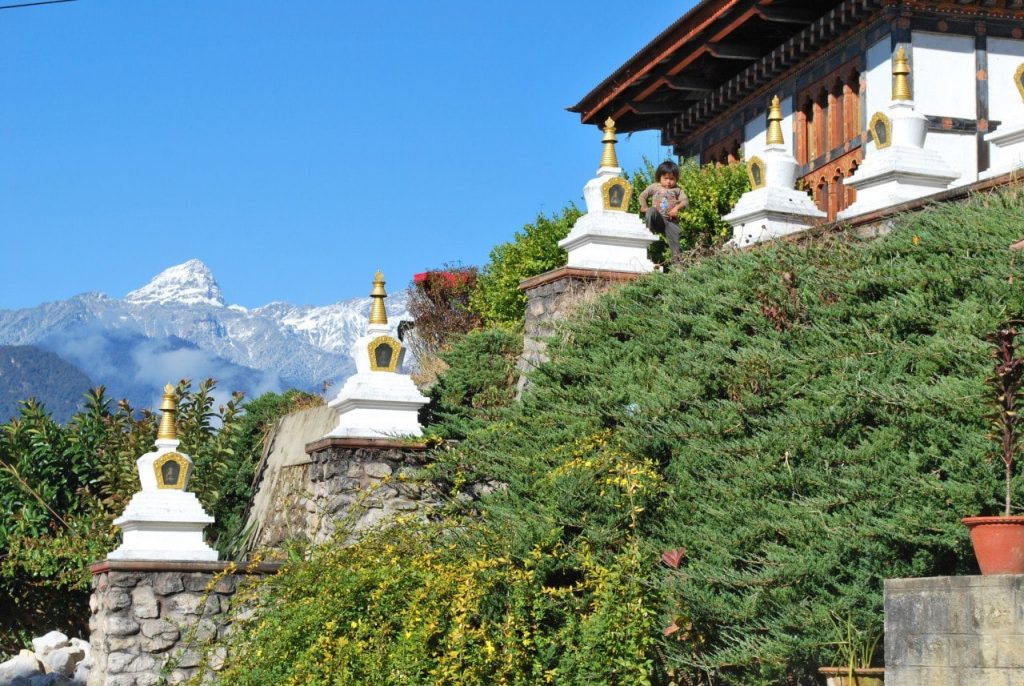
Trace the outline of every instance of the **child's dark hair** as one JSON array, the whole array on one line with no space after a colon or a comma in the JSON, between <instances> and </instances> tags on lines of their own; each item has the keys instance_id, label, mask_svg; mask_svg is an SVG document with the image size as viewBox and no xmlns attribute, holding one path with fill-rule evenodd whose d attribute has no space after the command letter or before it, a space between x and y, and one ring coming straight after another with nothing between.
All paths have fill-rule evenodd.
<instances>
[{"instance_id":1,"label":"child's dark hair","mask_svg":"<svg viewBox=\"0 0 1024 686\"><path fill-rule=\"evenodd\" d=\"M663 175L671 175L675 178L678 179L680 175L680 169L678 165L670 160L666 160L659 165L656 170L654 180L660 180Z\"/></svg>"}]
</instances>

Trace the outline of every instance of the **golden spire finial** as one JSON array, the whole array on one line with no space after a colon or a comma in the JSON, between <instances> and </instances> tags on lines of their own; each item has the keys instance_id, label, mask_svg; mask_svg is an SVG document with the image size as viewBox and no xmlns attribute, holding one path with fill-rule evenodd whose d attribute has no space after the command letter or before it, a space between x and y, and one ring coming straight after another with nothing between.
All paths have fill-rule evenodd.
<instances>
[{"instance_id":1,"label":"golden spire finial","mask_svg":"<svg viewBox=\"0 0 1024 686\"><path fill-rule=\"evenodd\" d=\"M892 99L896 101L911 101L913 97L908 77L911 71L908 58L905 49L901 46L897 51L893 64L892 72L893 76L892 95Z\"/></svg>"},{"instance_id":2,"label":"golden spire finial","mask_svg":"<svg viewBox=\"0 0 1024 686\"><path fill-rule=\"evenodd\" d=\"M766 145L784 145L784 140L782 126L783 116L779 97L777 95L773 97L768 115L768 126L766 138Z\"/></svg>"},{"instance_id":3,"label":"golden spire finial","mask_svg":"<svg viewBox=\"0 0 1024 686\"><path fill-rule=\"evenodd\" d=\"M177 440L176 423L177 401L175 394L175 389L171 384L167 384L164 389L164 393L160 408L162 415L158 431L158 440Z\"/></svg>"},{"instance_id":4,"label":"golden spire finial","mask_svg":"<svg viewBox=\"0 0 1024 686\"><path fill-rule=\"evenodd\" d=\"M369 322L372 325L386 325L388 322L384 301L387 296L384 286L385 284L383 274L378 270L375 275L373 286L370 296L373 300Z\"/></svg>"},{"instance_id":5,"label":"golden spire finial","mask_svg":"<svg viewBox=\"0 0 1024 686\"><path fill-rule=\"evenodd\" d=\"M618 167L619 165L615 149L615 144L617 141L615 134L616 130L615 125L615 121L609 116L605 123L603 140L604 148L600 164L601 167Z\"/></svg>"}]
</instances>

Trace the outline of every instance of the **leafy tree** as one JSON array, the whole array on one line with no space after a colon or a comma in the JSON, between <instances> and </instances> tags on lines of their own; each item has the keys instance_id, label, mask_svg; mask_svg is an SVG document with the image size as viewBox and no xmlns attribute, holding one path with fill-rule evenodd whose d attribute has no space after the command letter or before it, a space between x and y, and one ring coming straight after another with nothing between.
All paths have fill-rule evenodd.
<instances>
[{"instance_id":1,"label":"leafy tree","mask_svg":"<svg viewBox=\"0 0 1024 686\"><path fill-rule=\"evenodd\" d=\"M571 203L559 213L550 216L538 215L533 224L528 224L515 234L512 241L498 245L490 252L490 260L481 273L475 289L470 298L470 304L488 326L500 325L517 327L521 324L526 302L525 296L518 286L522 280L566 264L566 253L556 244L566 236L582 212Z\"/></svg>"}]
</instances>

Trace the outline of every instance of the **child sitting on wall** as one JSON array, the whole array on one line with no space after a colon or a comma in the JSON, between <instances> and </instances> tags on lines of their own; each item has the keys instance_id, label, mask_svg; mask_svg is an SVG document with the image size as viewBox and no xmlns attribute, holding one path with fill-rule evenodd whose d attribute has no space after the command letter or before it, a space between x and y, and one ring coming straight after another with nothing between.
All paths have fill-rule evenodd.
<instances>
[{"instance_id":1,"label":"child sitting on wall","mask_svg":"<svg viewBox=\"0 0 1024 686\"><path fill-rule=\"evenodd\" d=\"M645 216L647 227L652 233L664 235L669 246L672 258L677 259L680 255L680 230L677 219L679 211L688 205L687 195L677 184L679 176L679 166L672 161L665 161L658 166L655 175L657 182L650 185L639 195L640 210Z\"/></svg>"}]
</instances>

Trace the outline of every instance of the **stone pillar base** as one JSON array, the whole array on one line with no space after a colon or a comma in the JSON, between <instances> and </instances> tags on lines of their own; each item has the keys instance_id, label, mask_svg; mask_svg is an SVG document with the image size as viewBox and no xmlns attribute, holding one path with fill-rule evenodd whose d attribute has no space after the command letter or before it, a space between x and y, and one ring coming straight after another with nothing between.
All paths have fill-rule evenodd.
<instances>
[{"instance_id":1,"label":"stone pillar base","mask_svg":"<svg viewBox=\"0 0 1024 686\"><path fill-rule=\"evenodd\" d=\"M886 580L884 593L885 619L885 686L1016 686L1024 683L1024 575L999 575L925 578Z\"/></svg>"},{"instance_id":2,"label":"stone pillar base","mask_svg":"<svg viewBox=\"0 0 1024 686\"><path fill-rule=\"evenodd\" d=\"M616 285L634 280L642 274L630 272L580 268L568 266L549 271L521 282L519 288L527 294L527 304L524 326L524 343L523 352L517 365L520 373L518 391L520 395L527 386L527 373L547 360L545 339L555 333L556 323L570 315L582 303L606 293Z\"/></svg>"},{"instance_id":3,"label":"stone pillar base","mask_svg":"<svg viewBox=\"0 0 1024 686\"><path fill-rule=\"evenodd\" d=\"M215 651L204 664L208 645L228 632L227 613L238 591L247 579L277 572L280 565L264 563L247 567L225 562L107 561L92 564L93 590L90 600L90 640L93 661L87 686L151 686L184 682L204 667L215 671L222 668L226 654Z\"/></svg>"}]
</instances>

